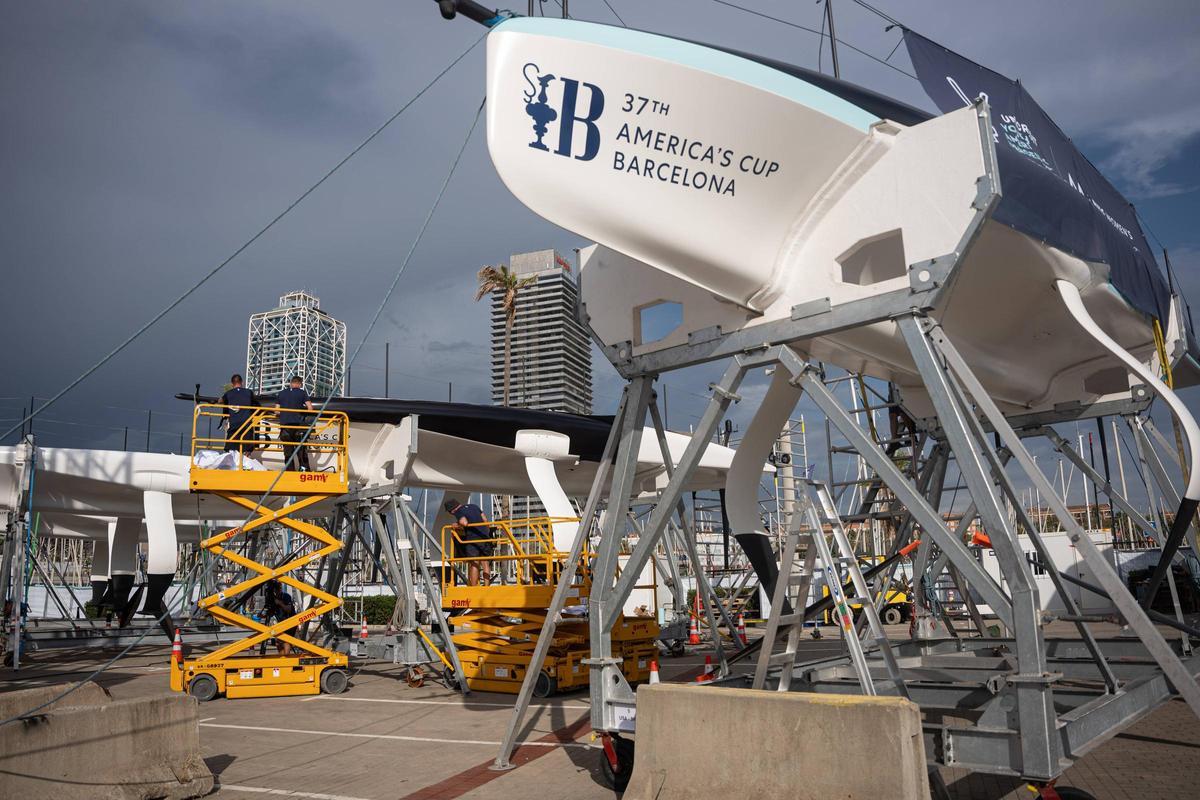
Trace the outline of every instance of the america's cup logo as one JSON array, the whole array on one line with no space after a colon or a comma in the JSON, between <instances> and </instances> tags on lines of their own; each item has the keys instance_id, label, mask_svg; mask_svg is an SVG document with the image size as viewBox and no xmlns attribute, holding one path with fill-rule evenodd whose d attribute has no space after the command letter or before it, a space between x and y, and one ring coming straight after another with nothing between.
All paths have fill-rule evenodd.
<instances>
[{"instance_id":1,"label":"america's cup logo","mask_svg":"<svg viewBox=\"0 0 1200 800\"><path fill-rule=\"evenodd\" d=\"M556 77L552 74L539 75L537 65L531 62L526 64L523 71L525 79L529 87L524 94L526 113L534 120L533 129L537 138L528 145L533 148L545 151L550 150L543 142L543 138L547 132L547 124L557 119L559 114L547 103L547 87ZM533 79L530 75L531 67L533 71Z\"/></svg>"},{"instance_id":2,"label":"america's cup logo","mask_svg":"<svg viewBox=\"0 0 1200 800\"><path fill-rule=\"evenodd\" d=\"M537 63L529 62L523 66L522 75L528 87L522 91L526 114L533 120L532 129L535 137L528 146L535 149L584 161L592 160L599 153L600 133L597 122L604 110L604 95L601 89L593 84L555 75L549 72L543 73ZM560 111L553 107L549 92L556 81L561 85ZM574 153L575 133L579 125L583 126L583 152ZM558 123L557 143L546 144L545 139L550 134L551 126L557 119ZM586 113L579 114L581 87L587 91Z\"/></svg>"}]
</instances>

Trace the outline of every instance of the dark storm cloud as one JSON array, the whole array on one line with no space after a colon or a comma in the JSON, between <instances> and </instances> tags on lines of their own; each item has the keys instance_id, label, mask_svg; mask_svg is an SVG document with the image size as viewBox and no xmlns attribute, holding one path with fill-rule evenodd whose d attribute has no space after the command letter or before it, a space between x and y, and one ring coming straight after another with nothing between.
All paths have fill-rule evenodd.
<instances>
[{"instance_id":1,"label":"dark storm cloud","mask_svg":"<svg viewBox=\"0 0 1200 800\"><path fill-rule=\"evenodd\" d=\"M183 57L191 66L190 88L200 90L215 103L230 103L237 112L293 134L316 125L334 125L357 131L375 111L357 89L371 76L371 66L350 41L326 29L317 29L307 22L278 13L231 28L220 19L181 20L157 16L147 16L139 33L147 40Z\"/></svg>"},{"instance_id":2,"label":"dark storm cloud","mask_svg":"<svg viewBox=\"0 0 1200 800\"><path fill-rule=\"evenodd\" d=\"M431 340L427 348L429 352L434 353L459 352L475 350L484 350L487 348L478 342L473 342L465 340L461 340L450 342L445 342L437 340Z\"/></svg>"},{"instance_id":3,"label":"dark storm cloud","mask_svg":"<svg viewBox=\"0 0 1200 800\"><path fill-rule=\"evenodd\" d=\"M44 397L59 389L246 240L482 34L466 20L445 23L428 0L161 3L112 0L101 3L4 2L0 41L0 176L0 250L7 345L0 352L0 418L13 418L32 393ZM296 287L311 288L331 314L346 321L351 349L357 344L428 210L483 94L483 46L479 47L380 137L212 282L51 412L38 430L45 443L121 446L126 432L142 446L149 407L155 447L167 448L187 424L187 408L169 398L177 391L214 388L245 363L246 318ZM1200 184L1200 175L1180 175L1200 115L1198 20L1193 3L1035 2L948 5L940 0L915 0L886 8L915 29L1025 82L1042 103L1125 190L1158 195L1152 225L1169 245L1200 251L1193 225L1197 195L1173 193ZM511 253L553 247L565 253L585 242L535 217L508 193L489 164L482 127L474 135L441 206L353 373L355 391L383 394L383 342L391 342L391 395L442 399L452 381L455 399L488 402L488 306L474 301L475 273L481 264L507 262ZM631 26L755 52L810 67L817 65L817 37L703 0L610 0ZM899 35L856 4L835 1L840 36L883 58ZM842 50L844 78L925 105L915 81L851 51ZM701 414L708 372L667 377L671 426L684 430ZM768 0L743 0L762 11L820 28L819 5ZM622 385L610 367L596 359L597 411L611 411ZM612 23L601 0L579 0L570 6L576 16ZM1191 287L1200 262L1189 256L1179 265ZM891 60L907 69L903 48Z\"/></svg>"}]
</instances>

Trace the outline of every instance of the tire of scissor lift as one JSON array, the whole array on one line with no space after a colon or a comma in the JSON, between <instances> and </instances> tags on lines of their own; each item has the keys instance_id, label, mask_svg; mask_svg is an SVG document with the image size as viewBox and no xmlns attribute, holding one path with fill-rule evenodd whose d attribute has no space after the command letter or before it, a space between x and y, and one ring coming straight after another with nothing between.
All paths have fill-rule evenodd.
<instances>
[{"instance_id":1,"label":"tire of scissor lift","mask_svg":"<svg viewBox=\"0 0 1200 800\"><path fill-rule=\"evenodd\" d=\"M889 625L896 625L903 623L903 613L901 609L895 606L889 606L884 609L882 616L882 623Z\"/></svg>"},{"instance_id":2,"label":"tire of scissor lift","mask_svg":"<svg viewBox=\"0 0 1200 800\"><path fill-rule=\"evenodd\" d=\"M218 685L216 679L207 674L200 674L191 679L188 685L188 694L195 698L200 702L207 702L212 700L218 695Z\"/></svg>"},{"instance_id":3,"label":"tire of scissor lift","mask_svg":"<svg viewBox=\"0 0 1200 800\"><path fill-rule=\"evenodd\" d=\"M558 686L557 679L546 672L542 671L538 675L533 688L533 696L540 698L546 698L552 696L557 692Z\"/></svg>"},{"instance_id":4,"label":"tire of scissor lift","mask_svg":"<svg viewBox=\"0 0 1200 800\"><path fill-rule=\"evenodd\" d=\"M334 695L340 694L345 691L348 685L348 678L345 670L338 668L327 668L322 672L320 680L320 687L323 693Z\"/></svg>"}]
</instances>

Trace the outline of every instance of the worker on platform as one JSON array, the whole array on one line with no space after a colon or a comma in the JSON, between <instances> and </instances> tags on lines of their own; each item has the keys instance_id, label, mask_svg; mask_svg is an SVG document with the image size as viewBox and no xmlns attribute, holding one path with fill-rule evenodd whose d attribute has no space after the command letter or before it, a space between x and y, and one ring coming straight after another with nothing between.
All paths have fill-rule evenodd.
<instances>
[{"instance_id":1,"label":"worker on platform","mask_svg":"<svg viewBox=\"0 0 1200 800\"><path fill-rule=\"evenodd\" d=\"M310 416L301 412L305 410L312 411L313 405L308 394L303 387L303 380L298 374L290 378L289 387L278 392L276 406L279 410L280 440L283 444L286 469L304 471L310 471L307 446L293 444L305 441L305 434L309 432ZM291 457L295 451L295 460Z\"/></svg>"},{"instance_id":2,"label":"worker on platform","mask_svg":"<svg viewBox=\"0 0 1200 800\"><path fill-rule=\"evenodd\" d=\"M445 500L444 509L454 517L454 556L471 558L468 567L468 586L479 586L481 573L485 583L491 583L490 557L494 550L491 528L485 524L489 520L478 506L470 503L464 504L453 498Z\"/></svg>"},{"instance_id":3,"label":"worker on platform","mask_svg":"<svg viewBox=\"0 0 1200 800\"><path fill-rule=\"evenodd\" d=\"M243 386L243 377L239 374L233 374L230 380L230 387L219 400L219 404L224 407L222 424L227 427L224 451L238 451L244 455L256 449L255 441L257 436L250 423L255 409L260 406L252 391Z\"/></svg>"},{"instance_id":4,"label":"worker on platform","mask_svg":"<svg viewBox=\"0 0 1200 800\"><path fill-rule=\"evenodd\" d=\"M283 588L279 581L273 579L264 583L264 607L263 611L264 621L268 624L281 622L296 615L296 608L292 598ZM292 645L277 637L274 641L279 655L286 657L295 654Z\"/></svg>"}]
</instances>

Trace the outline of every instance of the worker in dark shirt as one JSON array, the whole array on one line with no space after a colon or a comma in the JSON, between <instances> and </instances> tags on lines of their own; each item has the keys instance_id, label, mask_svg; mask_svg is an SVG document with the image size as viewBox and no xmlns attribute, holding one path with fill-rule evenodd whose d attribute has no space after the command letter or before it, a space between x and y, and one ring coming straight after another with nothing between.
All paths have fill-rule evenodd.
<instances>
[{"instance_id":1,"label":"worker in dark shirt","mask_svg":"<svg viewBox=\"0 0 1200 800\"><path fill-rule=\"evenodd\" d=\"M243 387L242 375L234 374L230 380L231 388L226 391L219 400L220 405L224 406L223 423L227 427L224 451L237 450L244 455L255 450L256 432L250 422L255 408L260 406L252 391Z\"/></svg>"},{"instance_id":2,"label":"worker in dark shirt","mask_svg":"<svg viewBox=\"0 0 1200 800\"><path fill-rule=\"evenodd\" d=\"M281 622L292 617L297 613L295 603L289 594L284 591L279 581L273 579L264 584L264 606L263 611L264 621L269 624ZM293 656L293 646L280 638L275 638L274 643L280 656Z\"/></svg>"},{"instance_id":3,"label":"worker in dark shirt","mask_svg":"<svg viewBox=\"0 0 1200 800\"><path fill-rule=\"evenodd\" d=\"M454 499L447 499L444 504L445 510L455 518L455 527L454 556L474 559L468 563L468 585L475 586L479 585L481 572L485 583L491 583L490 557L494 550L494 544L489 540L493 538L491 527L482 524L488 521L486 516L478 506L473 504L463 504Z\"/></svg>"},{"instance_id":4,"label":"worker in dark shirt","mask_svg":"<svg viewBox=\"0 0 1200 800\"><path fill-rule=\"evenodd\" d=\"M303 379L297 375L291 378L289 387L278 392L276 405L279 409L280 441L284 443L285 469L305 471L310 471L307 447L288 443L303 442L312 418L308 415L300 412L304 410L313 411L313 406L308 394L302 387ZM292 457L294 451L298 451L294 461Z\"/></svg>"}]
</instances>

